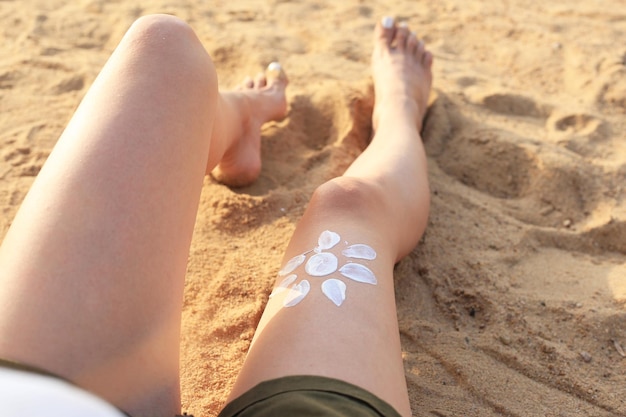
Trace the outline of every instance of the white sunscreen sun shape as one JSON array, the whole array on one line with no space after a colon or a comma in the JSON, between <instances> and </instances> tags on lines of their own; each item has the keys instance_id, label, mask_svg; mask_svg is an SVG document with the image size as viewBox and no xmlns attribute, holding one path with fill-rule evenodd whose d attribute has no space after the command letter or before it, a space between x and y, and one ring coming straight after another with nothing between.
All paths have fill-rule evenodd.
<instances>
[{"instance_id":1,"label":"white sunscreen sun shape","mask_svg":"<svg viewBox=\"0 0 626 417\"><path fill-rule=\"evenodd\" d=\"M311 250L290 259L279 272L279 276L284 277L271 293L270 298L287 291L283 303L283 307L292 307L298 304L307 296L311 289L311 282L305 278L297 284L298 275L292 273L304 264L305 273L310 276L314 283L321 277L328 277L320 285L323 294L337 306L341 306L346 299L347 286L340 278L347 278L355 282L376 285L377 281L375 274L366 266L351 260L371 261L376 259L377 255L373 248L365 244L353 244L348 247L348 242L344 241L346 247L342 249L341 253L348 261L339 268L339 259L335 254L326 251L333 248L341 242L340 234L326 230L320 234L317 246ZM307 261L307 254L314 253ZM341 275L331 277L335 273Z\"/></svg>"}]
</instances>

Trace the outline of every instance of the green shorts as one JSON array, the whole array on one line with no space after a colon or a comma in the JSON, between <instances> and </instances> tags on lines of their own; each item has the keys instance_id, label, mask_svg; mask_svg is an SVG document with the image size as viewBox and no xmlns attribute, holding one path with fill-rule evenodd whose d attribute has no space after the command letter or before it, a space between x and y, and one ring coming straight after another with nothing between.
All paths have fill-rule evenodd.
<instances>
[{"instance_id":1,"label":"green shorts","mask_svg":"<svg viewBox=\"0 0 626 417\"><path fill-rule=\"evenodd\" d=\"M399 413L389 404L364 389L340 380L315 376L289 376L260 383L231 402L222 411L217 417L265 417L286 416L309 417L400 417Z\"/></svg>"}]
</instances>

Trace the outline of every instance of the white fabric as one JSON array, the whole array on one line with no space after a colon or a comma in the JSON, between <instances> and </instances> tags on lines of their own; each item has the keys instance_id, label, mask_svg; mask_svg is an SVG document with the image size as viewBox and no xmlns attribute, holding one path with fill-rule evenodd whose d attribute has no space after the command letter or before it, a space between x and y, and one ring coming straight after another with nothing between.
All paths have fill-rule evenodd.
<instances>
[{"instance_id":1,"label":"white fabric","mask_svg":"<svg viewBox=\"0 0 626 417\"><path fill-rule=\"evenodd\" d=\"M110 404L96 396L71 384L59 379L29 372L0 367L0 416L6 417L125 417L122 413Z\"/></svg>"}]
</instances>

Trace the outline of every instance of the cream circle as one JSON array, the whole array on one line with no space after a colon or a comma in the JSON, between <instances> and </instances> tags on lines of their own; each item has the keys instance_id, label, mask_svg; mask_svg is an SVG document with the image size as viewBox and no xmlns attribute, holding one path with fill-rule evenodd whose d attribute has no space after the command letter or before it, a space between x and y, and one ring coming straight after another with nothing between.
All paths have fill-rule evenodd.
<instances>
[{"instance_id":1,"label":"cream circle","mask_svg":"<svg viewBox=\"0 0 626 417\"><path fill-rule=\"evenodd\" d=\"M338 260L336 256L331 253L325 252L313 255L305 265L305 270L309 275L318 277L325 276L337 271L338 264Z\"/></svg>"}]
</instances>

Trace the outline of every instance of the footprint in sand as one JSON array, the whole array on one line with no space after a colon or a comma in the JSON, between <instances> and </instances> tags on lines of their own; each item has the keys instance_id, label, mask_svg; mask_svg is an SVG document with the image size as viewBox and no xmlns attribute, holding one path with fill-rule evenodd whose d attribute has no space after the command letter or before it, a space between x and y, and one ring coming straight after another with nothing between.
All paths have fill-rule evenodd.
<instances>
[{"instance_id":1,"label":"footprint in sand","mask_svg":"<svg viewBox=\"0 0 626 417\"><path fill-rule=\"evenodd\" d=\"M519 144L523 140L508 132L491 129L484 129L471 132L466 132L449 140L446 147L437 160L438 164L444 171L464 184L480 191L498 198L508 199L520 197L529 189L532 172L536 170L531 153Z\"/></svg>"},{"instance_id":2,"label":"footprint in sand","mask_svg":"<svg viewBox=\"0 0 626 417\"><path fill-rule=\"evenodd\" d=\"M456 79L457 85L463 90L463 94L468 100L476 105L489 111L500 115L507 116L544 119L549 117L553 110L552 106L538 101L530 97L524 95L506 91L497 91L501 88L486 86L484 81L474 77L466 76L462 76Z\"/></svg>"},{"instance_id":3,"label":"footprint in sand","mask_svg":"<svg viewBox=\"0 0 626 417\"><path fill-rule=\"evenodd\" d=\"M609 157L613 150L610 141L611 136L609 126L607 123L595 116L585 113L565 113L555 112L546 122L547 137L557 143L565 146L565 148L583 157Z\"/></svg>"},{"instance_id":4,"label":"footprint in sand","mask_svg":"<svg viewBox=\"0 0 626 417\"><path fill-rule=\"evenodd\" d=\"M547 117L550 113L550 109L548 106L540 104L530 98L519 95L508 93L497 93L484 96L481 101L486 108L496 113L507 115L527 117L536 117L540 118Z\"/></svg>"},{"instance_id":5,"label":"footprint in sand","mask_svg":"<svg viewBox=\"0 0 626 417\"><path fill-rule=\"evenodd\" d=\"M588 215L594 211L602 193L607 188L602 183L602 177L593 166L582 162L580 158L559 148L536 142L531 138L526 138L506 130L492 128L466 131L454 136L448 140L442 152L435 158L440 168L445 172L467 186L498 199L507 213L520 221L528 224L561 229L584 221Z\"/></svg>"},{"instance_id":6,"label":"footprint in sand","mask_svg":"<svg viewBox=\"0 0 626 417\"><path fill-rule=\"evenodd\" d=\"M473 113L463 114L452 96L437 109L440 114L446 114L449 127L444 141L439 141L435 154L429 151L429 156L434 159L442 170L465 185L497 199L493 203L501 204L506 213L527 224L557 229L574 228L587 221L602 199L601 194L607 190L601 170L579 156L588 155L594 157L597 153L607 151L612 145L596 146L609 136L607 124L601 119L588 112L571 112L555 111L549 106L520 95L505 93L484 93L470 87L464 91L464 97L476 104L498 114L529 118L511 123L512 117L494 120L486 128L483 119L472 124ZM425 135L427 149L430 135Z\"/></svg>"},{"instance_id":7,"label":"footprint in sand","mask_svg":"<svg viewBox=\"0 0 626 417\"><path fill-rule=\"evenodd\" d=\"M56 83L50 88L50 92L55 95L59 95L76 91L80 91L84 89L86 83L84 75L73 75L62 80Z\"/></svg>"},{"instance_id":8,"label":"footprint in sand","mask_svg":"<svg viewBox=\"0 0 626 417\"><path fill-rule=\"evenodd\" d=\"M557 119L553 121L553 126L555 130L568 133L586 134L591 133L597 129L601 122L594 117L586 114L574 114L557 118Z\"/></svg>"}]
</instances>

